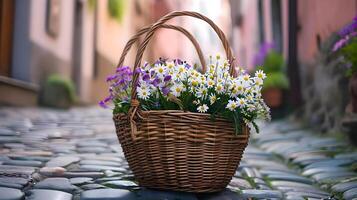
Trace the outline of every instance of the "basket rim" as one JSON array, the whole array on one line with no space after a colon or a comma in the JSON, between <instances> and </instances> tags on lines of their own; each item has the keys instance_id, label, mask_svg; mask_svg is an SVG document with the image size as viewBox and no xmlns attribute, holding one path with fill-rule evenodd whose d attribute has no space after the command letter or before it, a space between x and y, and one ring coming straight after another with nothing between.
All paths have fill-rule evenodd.
<instances>
[{"instance_id":1,"label":"basket rim","mask_svg":"<svg viewBox=\"0 0 357 200\"><path fill-rule=\"evenodd\" d=\"M193 115L205 117L209 117L212 115L209 113L203 113L195 112L180 110L141 110L137 112L139 112L145 114L171 114L176 115L174 114L180 115L184 114ZM115 116L124 115L128 115L128 113L117 113L112 115L115 117ZM230 121L225 118L218 116L214 119L225 120Z\"/></svg>"},{"instance_id":2,"label":"basket rim","mask_svg":"<svg viewBox=\"0 0 357 200\"><path fill-rule=\"evenodd\" d=\"M198 116L210 118L210 114L208 113L202 113L194 112L179 110L150 110L146 111L140 110L139 112L144 114L170 114L174 116L175 115L181 115L186 114ZM113 118L115 121L117 117L128 115L128 113L115 113L117 114L113 114ZM214 118L214 120L225 121L235 123L232 121L230 121L227 119L226 118L217 116L217 117ZM249 128L248 124L244 123L240 126L250 129Z\"/></svg>"},{"instance_id":3,"label":"basket rim","mask_svg":"<svg viewBox=\"0 0 357 200\"><path fill-rule=\"evenodd\" d=\"M208 113L203 113L195 112L180 110L140 110L140 112L145 113L176 113L193 114L203 116L210 116L210 114ZM115 114L112 115L118 115L125 114L127 113L117 113Z\"/></svg>"}]
</instances>

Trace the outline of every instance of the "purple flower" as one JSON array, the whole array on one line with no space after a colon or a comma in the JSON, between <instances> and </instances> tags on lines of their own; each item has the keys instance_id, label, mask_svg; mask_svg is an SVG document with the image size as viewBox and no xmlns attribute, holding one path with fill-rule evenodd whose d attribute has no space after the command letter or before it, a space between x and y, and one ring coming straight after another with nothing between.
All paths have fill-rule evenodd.
<instances>
[{"instance_id":1,"label":"purple flower","mask_svg":"<svg viewBox=\"0 0 357 200\"><path fill-rule=\"evenodd\" d=\"M159 78L155 78L155 79L151 81L151 84L156 87L157 87L160 82L160 79Z\"/></svg>"},{"instance_id":2,"label":"purple flower","mask_svg":"<svg viewBox=\"0 0 357 200\"><path fill-rule=\"evenodd\" d=\"M174 62L176 65L180 65L183 64L183 61L179 59L175 59Z\"/></svg>"},{"instance_id":3,"label":"purple flower","mask_svg":"<svg viewBox=\"0 0 357 200\"><path fill-rule=\"evenodd\" d=\"M164 77L164 82L166 82L170 81L172 77L170 76L172 75L168 75Z\"/></svg>"},{"instance_id":4,"label":"purple flower","mask_svg":"<svg viewBox=\"0 0 357 200\"><path fill-rule=\"evenodd\" d=\"M140 68L137 68L135 71L135 73L140 73L138 74L145 72L145 71Z\"/></svg>"},{"instance_id":5,"label":"purple flower","mask_svg":"<svg viewBox=\"0 0 357 200\"><path fill-rule=\"evenodd\" d=\"M108 107L104 101L101 101L98 103L99 105L100 106L103 108L108 108Z\"/></svg>"},{"instance_id":6,"label":"purple flower","mask_svg":"<svg viewBox=\"0 0 357 200\"><path fill-rule=\"evenodd\" d=\"M354 23L348 25L345 27L340 31L339 30L339 34L342 38L343 37L349 34L355 30L357 29L357 21L352 22Z\"/></svg>"},{"instance_id":7,"label":"purple flower","mask_svg":"<svg viewBox=\"0 0 357 200\"><path fill-rule=\"evenodd\" d=\"M342 37L343 37L350 34L350 33L354 32L357 28L357 17L356 15L353 19L352 23L349 24L344 27L339 31L339 35Z\"/></svg>"},{"instance_id":8,"label":"purple flower","mask_svg":"<svg viewBox=\"0 0 357 200\"><path fill-rule=\"evenodd\" d=\"M116 74L112 75L107 76L106 81L109 82L117 78L119 76Z\"/></svg>"},{"instance_id":9,"label":"purple flower","mask_svg":"<svg viewBox=\"0 0 357 200\"><path fill-rule=\"evenodd\" d=\"M253 63L254 66L258 66L263 65L265 59L268 54L271 50L275 48L275 45L272 43L263 43L260 48L256 55L254 56Z\"/></svg>"},{"instance_id":10,"label":"purple flower","mask_svg":"<svg viewBox=\"0 0 357 200\"><path fill-rule=\"evenodd\" d=\"M107 103L112 100L113 100L114 97L111 95L110 95L103 100L98 103L101 107L106 108L108 108Z\"/></svg>"},{"instance_id":11,"label":"purple flower","mask_svg":"<svg viewBox=\"0 0 357 200\"><path fill-rule=\"evenodd\" d=\"M343 47L353 38L357 36L357 31L352 31L354 32L351 32L347 35L343 36L342 38L335 42L334 47L333 45L332 51L335 52L342 48ZM357 26L357 23L356 24Z\"/></svg>"},{"instance_id":12,"label":"purple flower","mask_svg":"<svg viewBox=\"0 0 357 200\"><path fill-rule=\"evenodd\" d=\"M155 71L151 71L150 74L152 78L155 74Z\"/></svg>"},{"instance_id":13,"label":"purple flower","mask_svg":"<svg viewBox=\"0 0 357 200\"><path fill-rule=\"evenodd\" d=\"M113 96L112 95L108 95L110 96L106 97L103 101L106 103L113 99Z\"/></svg>"},{"instance_id":14,"label":"purple flower","mask_svg":"<svg viewBox=\"0 0 357 200\"><path fill-rule=\"evenodd\" d=\"M144 81L148 81L150 78L149 74L146 73L142 78Z\"/></svg>"},{"instance_id":15,"label":"purple flower","mask_svg":"<svg viewBox=\"0 0 357 200\"><path fill-rule=\"evenodd\" d=\"M164 59L160 57L154 64L165 64L167 59Z\"/></svg>"},{"instance_id":16,"label":"purple flower","mask_svg":"<svg viewBox=\"0 0 357 200\"><path fill-rule=\"evenodd\" d=\"M171 90L167 87L162 87L161 90L164 95L168 95L168 94L170 91Z\"/></svg>"},{"instance_id":17,"label":"purple flower","mask_svg":"<svg viewBox=\"0 0 357 200\"><path fill-rule=\"evenodd\" d=\"M348 41L348 39L344 38L343 38L339 40L334 44L332 51L335 52L337 51L345 45Z\"/></svg>"},{"instance_id":18,"label":"purple flower","mask_svg":"<svg viewBox=\"0 0 357 200\"><path fill-rule=\"evenodd\" d=\"M116 72L127 72L131 71L130 67L128 66L121 66L123 67L118 67L116 70Z\"/></svg>"}]
</instances>

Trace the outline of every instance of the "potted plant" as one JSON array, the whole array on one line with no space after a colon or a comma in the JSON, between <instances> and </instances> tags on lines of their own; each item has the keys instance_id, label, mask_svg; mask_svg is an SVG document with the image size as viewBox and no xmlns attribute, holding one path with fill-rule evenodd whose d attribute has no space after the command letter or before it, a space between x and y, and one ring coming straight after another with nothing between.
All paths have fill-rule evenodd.
<instances>
[{"instance_id":1,"label":"potted plant","mask_svg":"<svg viewBox=\"0 0 357 200\"><path fill-rule=\"evenodd\" d=\"M108 77L110 95L99 104L104 107L112 106L114 119L118 138L130 167L139 185L150 188L165 189L190 192L213 192L223 190L230 181L235 172L248 141L250 127L259 130L255 121L260 118L269 119L269 109L261 97L261 87L266 76L263 71L259 70L252 76L234 70L233 55L224 34L210 19L196 12L180 11L168 14L148 28L144 28L131 38L125 47L115 73ZM163 27L165 22L177 16L188 16L197 18L209 23L214 29L222 41L227 56L227 60L222 59L218 54L215 58L210 57L208 66L202 58L201 51L197 51L201 62L202 74L195 66L179 59L172 60L160 59L154 63L141 65L141 59L148 43L156 30ZM142 34L146 34L137 52L133 69L122 65L125 57L131 46ZM181 27L171 27L183 33L193 41L192 35Z\"/></svg>"},{"instance_id":2,"label":"potted plant","mask_svg":"<svg viewBox=\"0 0 357 200\"><path fill-rule=\"evenodd\" d=\"M264 60L264 67L260 66L256 69L260 70L265 69L263 70L267 73L267 77L263 85L262 95L265 101L269 107L273 108L277 108L281 106L283 102L283 92L289 88L289 82L287 77L285 74L285 63L282 55L274 51L270 51L266 56Z\"/></svg>"},{"instance_id":3,"label":"potted plant","mask_svg":"<svg viewBox=\"0 0 357 200\"><path fill-rule=\"evenodd\" d=\"M357 113L357 55L357 19L357 15L353 20L353 22L344 27L339 33L339 37L338 41L334 45L332 51L336 54L342 56L342 63L346 68L346 76L350 79L349 86L350 99L350 103L348 107L348 112Z\"/></svg>"},{"instance_id":4,"label":"potted plant","mask_svg":"<svg viewBox=\"0 0 357 200\"><path fill-rule=\"evenodd\" d=\"M69 79L67 79L57 74L51 74L46 80L41 90L40 103L42 105L52 107L66 109L70 108L76 101L75 87L73 82Z\"/></svg>"}]
</instances>

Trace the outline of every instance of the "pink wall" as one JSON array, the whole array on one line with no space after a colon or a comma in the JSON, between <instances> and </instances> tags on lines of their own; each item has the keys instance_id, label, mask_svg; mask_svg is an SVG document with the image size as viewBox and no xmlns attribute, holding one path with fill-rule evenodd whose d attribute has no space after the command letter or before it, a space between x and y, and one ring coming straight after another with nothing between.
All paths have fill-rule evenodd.
<instances>
[{"instance_id":1,"label":"pink wall","mask_svg":"<svg viewBox=\"0 0 357 200\"><path fill-rule=\"evenodd\" d=\"M298 59L300 63L312 63L318 50L317 43L317 39L318 34L322 42L325 40L347 23L351 21L353 17L357 14L357 0L300 0L297 1L298 7L298 21L300 29L298 33ZM243 18L243 24L236 30L234 30L234 43L239 64L252 68L252 61L255 54L259 49L258 31L258 15L257 0L240 0L240 7ZM289 38L288 37L288 23L289 17L288 4L288 0L282 0L281 3L282 28L283 46L283 55L287 60ZM263 10L265 41L268 42L272 42L273 38L272 34L271 9L271 0L263 0Z\"/></svg>"},{"instance_id":2,"label":"pink wall","mask_svg":"<svg viewBox=\"0 0 357 200\"><path fill-rule=\"evenodd\" d=\"M161 57L173 59L174 58L180 58L188 61L192 63L198 63L199 61L196 51L191 43L183 34L176 31L163 29L163 30L158 31L150 49L153 52L151 60ZM231 26L229 4L228 0L212 0L208 4L206 0L170 0L168 7L169 11L186 10L198 12L206 16L216 23L221 28L229 39L229 35ZM207 25L204 21L190 17L179 17L171 20L168 23L177 25L183 27L193 35L200 45L205 58L208 59L208 55L215 55L218 53L225 55L220 41L210 26Z\"/></svg>"},{"instance_id":3,"label":"pink wall","mask_svg":"<svg viewBox=\"0 0 357 200\"><path fill-rule=\"evenodd\" d=\"M239 29L235 33L235 37L239 37L235 41L235 47L237 55L236 62L238 65L244 67L242 68L251 69L253 66L252 61L255 54L259 45L258 30L258 19L257 0L242 0L240 7L241 13L243 20Z\"/></svg>"},{"instance_id":4,"label":"pink wall","mask_svg":"<svg viewBox=\"0 0 357 200\"><path fill-rule=\"evenodd\" d=\"M301 63L311 63L316 55L318 50L317 41L317 37L319 36L322 42L328 38L333 33L339 30L343 26L349 22L351 22L352 18L356 15L357 11L357 1L353 0L323 0L325 1L317 0L298 0L298 23L300 24L301 28L298 34L298 58Z\"/></svg>"}]
</instances>

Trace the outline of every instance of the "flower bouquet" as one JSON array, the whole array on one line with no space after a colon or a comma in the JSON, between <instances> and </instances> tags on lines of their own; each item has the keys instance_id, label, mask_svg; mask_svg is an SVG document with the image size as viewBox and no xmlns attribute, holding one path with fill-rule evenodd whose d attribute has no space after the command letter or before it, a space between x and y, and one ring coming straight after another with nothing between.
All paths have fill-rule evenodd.
<instances>
[{"instance_id":1,"label":"flower bouquet","mask_svg":"<svg viewBox=\"0 0 357 200\"><path fill-rule=\"evenodd\" d=\"M151 26L140 31L130 40L124 50L115 74L108 77L107 81L110 82L109 96L99 103L104 107L108 107L109 102L113 102L113 112L118 138L123 148L124 153L139 185L146 187L153 188L192 192L212 192L224 189L234 174L248 141L250 126L259 131L258 127L255 121L260 118L269 119L269 109L261 98L261 90L265 74L258 70L253 78L242 70L234 71L232 53L223 32L209 19L199 13L183 11L170 13ZM172 60L160 59L153 64L145 63L141 65L140 61L146 46L155 31L159 28L169 28L163 24L170 19L179 16L191 16L205 21L212 26L222 41L228 60L224 60L218 55L214 58L210 56L208 66L203 59L202 53L197 47L202 66L193 65L179 59ZM137 38L145 32L146 36L139 48L136 58L134 69L122 65L125 55ZM189 33L182 28L170 27L183 33L195 44L195 41Z\"/></svg>"}]
</instances>

